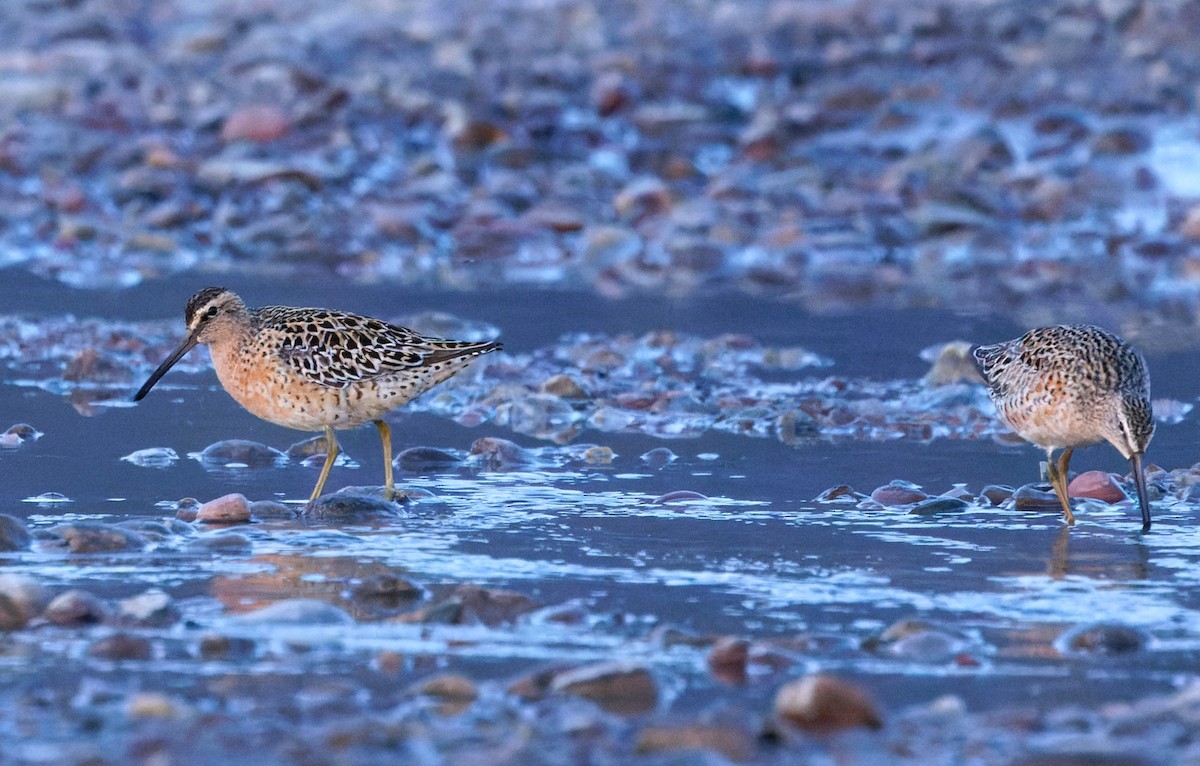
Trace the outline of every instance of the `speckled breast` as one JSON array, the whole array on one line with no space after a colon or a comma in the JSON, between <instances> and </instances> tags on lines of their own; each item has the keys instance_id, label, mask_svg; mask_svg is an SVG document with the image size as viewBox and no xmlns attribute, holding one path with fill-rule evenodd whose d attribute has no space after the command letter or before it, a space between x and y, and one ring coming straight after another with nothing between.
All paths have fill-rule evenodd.
<instances>
[{"instance_id":1,"label":"speckled breast","mask_svg":"<svg viewBox=\"0 0 1200 766\"><path fill-rule=\"evenodd\" d=\"M275 424L302 431L321 431L326 425L336 429L352 428L382 416L392 409L406 402L407 398L387 385L386 379L356 382L343 387L328 387L306 380L280 359L267 356L250 356L243 353L223 354L213 349L213 359L218 378L227 392L250 413Z\"/></svg>"}]
</instances>

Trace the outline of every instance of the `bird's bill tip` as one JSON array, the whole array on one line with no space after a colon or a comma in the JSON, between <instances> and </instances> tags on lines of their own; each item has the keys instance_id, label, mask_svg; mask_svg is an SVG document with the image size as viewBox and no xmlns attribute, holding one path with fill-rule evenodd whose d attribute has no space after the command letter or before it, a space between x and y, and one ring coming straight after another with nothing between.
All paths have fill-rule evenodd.
<instances>
[{"instance_id":1,"label":"bird's bill tip","mask_svg":"<svg viewBox=\"0 0 1200 766\"><path fill-rule=\"evenodd\" d=\"M155 384L164 376L166 372L196 345L197 341L193 334L188 334L176 350L154 370L146 381L134 395L132 401L137 402L144 398Z\"/></svg>"}]
</instances>

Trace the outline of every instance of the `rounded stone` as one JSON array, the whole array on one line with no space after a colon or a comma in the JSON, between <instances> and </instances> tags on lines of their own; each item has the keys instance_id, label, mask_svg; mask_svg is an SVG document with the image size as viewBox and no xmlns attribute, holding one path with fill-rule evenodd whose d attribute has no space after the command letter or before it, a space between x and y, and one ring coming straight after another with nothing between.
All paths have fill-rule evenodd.
<instances>
[{"instance_id":1,"label":"rounded stone","mask_svg":"<svg viewBox=\"0 0 1200 766\"><path fill-rule=\"evenodd\" d=\"M1105 656L1125 655L1140 651L1146 644L1146 636L1140 631L1127 625L1107 623L1080 626L1069 630L1059 640L1059 645L1069 653Z\"/></svg>"},{"instance_id":2,"label":"rounded stone","mask_svg":"<svg viewBox=\"0 0 1200 766\"><path fill-rule=\"evenodd\" d=\"M327 625L350 624L354 622L350 615L341 609L329 603L312 599L288 599L275 602L256 611L239 615L238 619L244 622L304 625Z\"/></svg>"},{"instance_id":3,"label":"rounded stone","mask_svg":"<svg viewBox=\"0 0 1200 766\"><path fill-rule=\"evenodd\" d=\"M930 515L946 513L957 513L966 510L970 507L969 503L959 498L954 497L938 496L917 503L909 510L909 514L922 515Z\"/></svg>"},{"instance_id":4,"label":"rounded stone","mask_svg":"<svg viewBox=\"0 0 1200 766\"><path fill-rule=\"evenodd\" d=\"M2 573L0 577L0 630L6 631L19 630L42 611L49 599L48 593L42 584L29 575L14 573Z\"/></svg>"},{"instance_id":5,"label":"rounded stone","mask_svg":"<svg viewBox=\"0 0 1200 766\"><path fill-rule=\"evenodd\" d=\"M76 627L103 623L108 618L109 610L103 601L92 593L78 589L72 589L59 594L53 598L43 611L42 616L50 623L64 627Z\"/></svg>"},{"instance_id":6,"label":"rounded stone","mask_svg":"<svg viewBox=\"0 0 1200 766\"><path fill-rule=\"evenodd\" d=\"M84 554L142 550L148 543L143 536L132 531L123 529L114 525L97 522L72 522L53 526L47 533L63 542L71 553Z\"/></svg>"},{"instance_id":7,"label":"rounded stone","mask_svg":"<svg viewBox=\"0 0 1200 766\"><path fill-rule=\"evenodd\" d=\"M1069 497L1090 498L1113 504L1119 503L1127 499L1126 494L1112 474L1097 470L1092 470L1081 473L1071 480L1068 486L1068 493Z\"/></svg>"},{"instance_id":8,"label":"rounded stone","mask_svg":"<svg viewBox=\"0 0 1200 766\"><path fill-rule=\"evenodd\" d=\"M116 661L139 660L150 660L153 655L153 648L151 642L146 638L127 633L116 633L106 638L98 640L90 645L87 650L87 654L93 657Z\"/></svg>"},{"instance_id":9,"label":"rounded stone","mask_svg":"<svg viewBox=\"0 0 1200 766\"><path fill-rule=\"evenodd\" d=\"M781 719L802 730L814 733L830 733L851 728L879 729L882 725L882 719L873 701L863 689L852 683L831 675L815 674L788 682L777 691L774 702L774 712Z\"/></svg>"},{"instance_id":10,"label":"rounded stone","mask_svg":"<svg viewBox=\"0 0 1200 766\"><path fill-rule=\"evenodd\" d=\"M550 685L551 691L579 696L594 702L607 712L623 715L635 715L648 712L656 708L658 697L658 686L649 670L640 665L623 663L604 663L580 667L557 674Z\"/></svg>"},{"instance_id":11,"label":"rounded stone","mask_svg":"<svg viewBox=\"0 0 1200 766\"><path fill-rule=\"evenodd\" d=\"M21 520L6 514L0 514L0 551L10 551L25 550L29 548L32 541L32 536Z\"/></svg>"},{"instance_id":12,"label":"rounded stone","mask_svg":"<svg viewBox=\"0 0 1200 766\"><path fill-rule=\"evenodd\" d=\"M246 497L239 493L230 493L204 503L197 509L196 518L198 522L210 524L237 524L248 523L251 519L251 512L250 505Z\"/></svg>"},{"instance_id":13,"label":"rounded stone","mask_svg":"<svg viewBox=\"0 0 1200 766\"><path fill-rule=\"evenodd\" d=\"M920 502L930 497L919 486L902 480L893 480L887 484L879 487L872 491L870 498L881 505L892 507L902 506Z\"/></svg>"}]
</instances>

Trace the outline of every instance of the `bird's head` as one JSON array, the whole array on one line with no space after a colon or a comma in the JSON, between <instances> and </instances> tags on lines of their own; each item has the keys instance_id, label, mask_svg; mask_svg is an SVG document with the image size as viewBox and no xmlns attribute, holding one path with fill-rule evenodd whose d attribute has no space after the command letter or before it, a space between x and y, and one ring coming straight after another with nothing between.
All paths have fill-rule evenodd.
<instances>
[{"instance_id":1,"label":"bird's head","mask_svg":"<svg viewBox=\"0 0 1200 766\"><path fill-rule=\"evenodd\" d=\"M170 368L199 343L212 344L235 337L240 323L247 321L248 310L240 298L234 293L224 288L208 287L198 292L189 300L185 310L186 334L178 347L151 375L135 395L134 402L142 399L157 382Z\"/></svg>"}]
</instances>

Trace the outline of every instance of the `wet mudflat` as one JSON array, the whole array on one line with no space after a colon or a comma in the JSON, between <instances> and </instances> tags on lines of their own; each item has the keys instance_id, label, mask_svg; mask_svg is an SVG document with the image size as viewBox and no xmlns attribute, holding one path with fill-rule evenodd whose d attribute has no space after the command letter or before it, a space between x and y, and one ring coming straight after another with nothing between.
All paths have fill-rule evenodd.
<instances>
[{"instance_id":1,"label":"wet mudflat","mask_svg":"<svg viewBox=\"0 0 1200 766\"><path fill-rule=\"evenodd\" d=\"M1198 675L1196 400L1200 203L1194 0L1074 2L515 2L14 0L0 4L0 308L0 764L742 763L1157 764L1197 762ZM317 469L298 435L254 420L222 393L201 351L186 359L136 408L127 399L179 339L184 300L206 284L225 284L256 304L325 305L412 324L430 334L503 339L506 350L391 416L405 503L380 502L379 444L370 429L347 434L329 488L356 488L304 508ZM1124 461L1106 446L1076 455L1079 526L1068 531L1037 479L1039 454L1004 432L953 342L997 342L1035 324L1088 320L1120 332L1148 354L1159 426L1148 455L1155 530L1140 536Z\"/></svg>"},{"instance_id":2,"label":"wet mudflat","mask_svg":"<svg viewBox=\"0 0 1200 766\"><path fill-rule=\"evenodd\" d=\"M304 435L266 425L243 412L221 391L201 352L137 408L122 401L153 363L71 381L59 366L9 359L0 404L42 435L3 450L3 506L33 537L6 554L5 726L22 734L4 753L13 763L250 760L261 762L473 762L487 752L512 760L559 764L584 754L601 762L792 762L799 757L843 757L855 762L1007 762L1044 753L1128 753L1131 763L1168 761L1199 702L1190 678L1200 640L1200 611L1190 579L1197 557L1190 462L1197 427L1184 398L1191 369L1184 355L1150 356L1164 421L1152 446L1155 529L1143 537L1128 499L1084 500L1076 529L1065 530L1053 505L1020 509L1004 493L1037 478L1038 450L1006 442L976 382L928 386L922 348L957 333L1004 338L1008 322L920 310L816 317L784 305L744 304L739 311L794 318L768 341L729 335L731 321L700 299L645 305L572 294L543 294L544 312L511 312L504 295L414 295L415 314L434 302L455 328L504 326L506 352L392 417L405 502L391 507L358 493L337 507L303 508L318 466L285 455ZM179 319L129 321L103 316L62 329L59 353L77 358L73 337L117 348L168 346ZM364 428L341 439L349 460L335 468L330 486L369 494L382 477L375 434ZM820 673L869 695L869 702L836 695L815 713L776 714L784 688ZM586 363L557 370L583 387L546 393L544 362L582 350L609 360L603 376L589 378ZM682 390L690 405L658 410L621 390L620 377L639 364L645 390ZM213 523L195 506L233 492L249 501L249 523ZM1125 488L1123 460L1107 447L1080 452L1077 469L1112 471ZM853 420L805 415L799 404L828 389ZM595 328L609 321L644 328L641 336L557 327L568 307ZM762 388L798 413L790 420L747 394ZM176 313L167 291L147 298L146 312ZM735 388L743 394L733 417L719 401ZM296 303L319 299L319 286L299 287ZM64 315L47 311L35 325L53 329ZM661 330L694 315L688 335ZM893 330L886 345L874 337L880 320ZM653 364L638 362L646 344L658 349ZM946 426L919 438L921 423ZM712 371L704 391L687 386Z\"/></svg>"}]
</instances>

